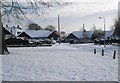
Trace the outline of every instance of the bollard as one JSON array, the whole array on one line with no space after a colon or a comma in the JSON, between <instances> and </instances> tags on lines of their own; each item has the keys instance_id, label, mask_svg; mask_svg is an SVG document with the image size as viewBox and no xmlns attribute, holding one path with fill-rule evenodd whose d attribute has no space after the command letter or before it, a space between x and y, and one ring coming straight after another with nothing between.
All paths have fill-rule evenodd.
<instances>
[{"instance_id":1,"label":"bollard","mask_svg":"<svg viewBox=\"0 0 120 83\"><path fill-rule=\"evenodd\" d=\"M96 49L94 49L94 54L96 54Z\"/></svg>"},{"instance_id":2,"label":"bollard","mask_svg":"<svg viewBox=\"0 0 120 83\"><path fill-rule=\"evenodd\" d=\"M102 56L104 56L104 49L102 49Z\"/></svg>"},{"instance_id":3,"label":"bollard","mask_svg":"<svg viewBox=\"0 0 120 83\"><path fill-rule=\"evenodd\" d=\"M115 59L116 55L116 51L114 51L113 59Z\"/></svg>"}]
</instances>

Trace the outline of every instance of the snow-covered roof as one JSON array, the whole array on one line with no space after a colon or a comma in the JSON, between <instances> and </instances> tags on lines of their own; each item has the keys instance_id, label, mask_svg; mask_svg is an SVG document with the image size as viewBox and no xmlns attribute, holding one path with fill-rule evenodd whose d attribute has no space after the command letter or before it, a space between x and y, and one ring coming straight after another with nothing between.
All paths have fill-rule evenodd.
<instances>
[{"instance_id":1,"label":"snow-covered roof","mask_svg":"<svg viewBox=\"0 0 120 83\"><path fill-rule=\"evenodd\" d=\"M6 26L7 27L3 27L13 35L17 36L18 35L17 32L22 32L23 30L18 27L12 26L14 27L10 27Z\"/></svg>"},{"instance_id":2,"label":"snow-covered roof","mask_svg":"<svg viewBox=\"0 0 120 83\"><path fill-rule=\"evenodd\" d=\"M107 37L111 37L113 35L114 31L105 31L105 35L106 39Z\"/></svg>"},{"instance_id":3,"label":"snow-covered roof","mask_svg":"<svg viewBox=\"0 0 120 83\"><path fill-rule=\"evenodd\" d=\"M43 37L47 37L54 31L44 30L24 30L26 31L22 31L24 32L32 38L38 38ZM22 34L22 33L21 32L21 34Z\"/></svg>"},{"instance_id":4,"label":"snow-covered roof","mask_svg":"<svg viewBox=\"0 0 120 83\"><path fill-rule=\"evenodd\" d=\"M15 31L16 32L14 28L8 27L3 27L13 35L15 35Z\"/></svg>"},{"instance_id":5,"label":"snow-covered roof","mask_svg":"<svg viewBox=\"0 0 120 83\"><path fill-rule=\"evenodd\" d=\"M73 31L72 34L76 36L76 37L80 39L81 38L83 38L83 34L85 34L89 39L91 37L94 32L95 31L85 31L87 32L79 31ZM111 37L112 36L114 31L105 31L105 35L106 39L107 37Z\"/></svg>"},{"instance_id":6,"label":"snow-covered roof","mask_svg":"<svg viewBox=\"0 0 120 83\"><path fill-rule=\"evenodd\" d=\"M84 33L89 39L92 35L93 33L93 31L84 31L86 32L80 31L73 31L72 34L76 36L78 39L83 38Z\"/></svg>"}]
</instances>

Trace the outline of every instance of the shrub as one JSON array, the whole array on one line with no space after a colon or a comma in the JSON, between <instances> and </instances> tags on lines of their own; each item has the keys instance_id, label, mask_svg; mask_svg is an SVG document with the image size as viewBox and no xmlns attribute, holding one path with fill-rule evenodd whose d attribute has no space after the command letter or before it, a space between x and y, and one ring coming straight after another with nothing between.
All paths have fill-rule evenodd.
<instances>
[{"instance_id":1,"label":"shrub","mask_svg":"<svg viewBox=\"0 0 120 83\"><path fill-rule=\"evenodd\" d=\"M11 37L11 38L6 39L6 44L9 45L28 45L29 43L29 41L25 39L24 40Z\"/></svg>"}]
</instances>

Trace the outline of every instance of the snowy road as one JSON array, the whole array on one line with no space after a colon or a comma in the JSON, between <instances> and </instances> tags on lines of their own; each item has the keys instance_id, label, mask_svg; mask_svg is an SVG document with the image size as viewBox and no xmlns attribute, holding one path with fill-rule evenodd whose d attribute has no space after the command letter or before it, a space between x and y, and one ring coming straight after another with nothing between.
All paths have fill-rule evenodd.
<instances>
[{"instance_id":1,"label":"snowy road","mask_svg":"<svg viewBox=\"0 0 120 83\"><path fill-rule=\"evenodd\" d=\"M108 56L101 56L101 54L99 53L95 55L93 54L92 47L91 48L89 47L93 45L75 45L64 44L60 45L54 45L51 47L32 47L14 48L9 48L10 54L11 55L8 55L2 56L2 64L3 80L8 81L72 81L96 81L117 81L118 79L118 61L116 57L116 59L112 59L112 57ZM113 49L114 51L114 46Z\"/></svg>"}]
</instances>

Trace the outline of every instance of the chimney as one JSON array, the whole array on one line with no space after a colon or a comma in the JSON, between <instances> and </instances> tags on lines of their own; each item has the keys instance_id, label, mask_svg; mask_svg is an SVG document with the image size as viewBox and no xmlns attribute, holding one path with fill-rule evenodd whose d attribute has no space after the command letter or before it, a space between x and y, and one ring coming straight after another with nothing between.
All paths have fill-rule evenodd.
<instances>
[{"instance_id":1,"label":"chimney","mask_svg":"<svg viewBox=\"0 0 120 83\"><path fill-rule=\"evenodd\" d=\"M18 24L17 28L19 29L20 28Z\"/></svg>"},{"instance_id":2,"label":"chimney","mask_svg":"<svg viewBox=\"0 0 120 83\"><path fill-rule=\"evenodd\" d=\"M9 25L6 25L6 29L8 26Z\"/></svg>"},{"instance_id":3,"label":"chimney","mask_svg":"<svg viewBox=\"0 0 120 83\"><path fill-rule=\"evenodd\" d=\"M11 26L10 32L13 33L12 31L12 27Z\"/></svg>"}]
</instances>

